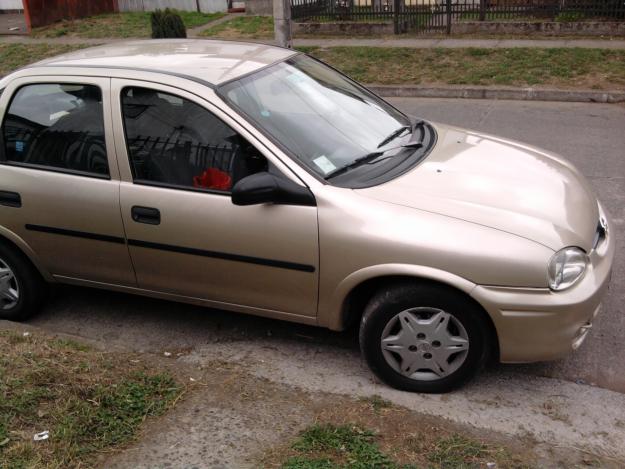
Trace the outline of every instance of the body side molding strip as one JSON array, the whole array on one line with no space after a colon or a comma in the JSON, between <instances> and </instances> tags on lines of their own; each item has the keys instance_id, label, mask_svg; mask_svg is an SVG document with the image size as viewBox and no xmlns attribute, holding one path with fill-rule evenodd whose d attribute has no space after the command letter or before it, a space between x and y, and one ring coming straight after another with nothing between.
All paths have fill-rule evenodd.
<instances>
[{"instance_id":1,"label":"body side molding strip","mask_svg":"<svg viewBox=\"0 0 625 469\"><path fill-rule=\"evenodd\" d=\"M236 254L185 247L132 239L128 239L127 244L131 246L153 249L212 258L240 262L312 273L317 269L312 265L298 263ZM25 228L30 231L54 234L82 238L119 244L126 244L126 240L120 237L66 229L32 224L26 224Z\"/></svg>"}]
</instances>

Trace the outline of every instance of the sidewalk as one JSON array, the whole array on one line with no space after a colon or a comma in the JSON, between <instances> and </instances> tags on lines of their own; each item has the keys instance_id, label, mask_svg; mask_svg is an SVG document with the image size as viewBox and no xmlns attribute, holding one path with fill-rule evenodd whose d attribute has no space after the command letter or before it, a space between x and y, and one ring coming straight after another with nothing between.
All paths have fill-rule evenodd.
<instances>
[{"instance_id":1,"label":"sidewalk","mask_svg":"<svg viewBox=\"0 0 625 469\"><path fill-rule=\"evenodd\" d=\"M344 47L364 46L373 47L436 48L517 48L525 47L534 48L581 48L604 49L625 49L625 39L621 40L582 39L574 40L544 39L540 40L524 39L461 39L447 38L441 39L421 38L300 38L295 38L293 42L295 46ZM134 38L90 38L70 37L48 38L34 38L15 35L0 36L0 43L47 44L89 44L93 45L130 40ZM197 33L209 27L231 19L228 16L189 31L189 38L197 38ZM259 42L272 43L273 39L263 40L242 40L248 42Z\"/></svg>"}]
</instances>

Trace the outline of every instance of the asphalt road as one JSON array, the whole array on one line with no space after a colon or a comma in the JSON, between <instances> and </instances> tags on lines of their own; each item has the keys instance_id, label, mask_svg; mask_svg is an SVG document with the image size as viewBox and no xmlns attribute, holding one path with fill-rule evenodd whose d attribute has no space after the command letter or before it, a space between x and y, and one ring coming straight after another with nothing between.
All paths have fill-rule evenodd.
<instances>
[{"instance_id":1,"label":"asphalt road","mask_svg":"<svg viewBox=\"0 0 625 469\"><path fill-rule=\"evenodd\" d=\"M199 349L211 344L228 343L253 350L255 344L274 341L276 346L285 341L309 344L311 349L323 353L344 350L351 356L358 349L354 333L336 333L322 329L116 293L72 287L58 287L43 313L31 320L31 324L53 331L77 335L103 343L112 348L126 348L155 352ZM622 241L625 221L625 107L613 105L562 103L419 99L396 99L394 103L409 113L441 122L458 125L528 142L562 154L572 160L588 178L615 220L618 238ZM625 393L625 348L623 337L625 330L625 252L620 241L610 292L603 313L597 320L591 335L581 349L564 360L547 364L496 367L491 373L522 373L554 377L592 384Z\"/></svg>"}]
</instances>

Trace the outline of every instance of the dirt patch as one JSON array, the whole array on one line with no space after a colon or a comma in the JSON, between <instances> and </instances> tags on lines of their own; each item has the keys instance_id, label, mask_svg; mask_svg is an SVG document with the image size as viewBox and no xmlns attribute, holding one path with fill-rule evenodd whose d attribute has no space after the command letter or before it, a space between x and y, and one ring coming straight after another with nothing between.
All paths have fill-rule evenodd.
<instances>
[{"instance_id":1,"label":"dirt patch","mask_svg":"<svg viewBox=\"0 0 625 469\"><path fill-rule=\"evenodd\" d=\"M302 440L311 439L310 431L343 431L351 429L353 435L365 435L369 444L378 448L378 454L383 456L388 468L404 467L408 468L427 467L485 467L489 463L494 463L500 468L563 467L592 466L606 468L622 467L621 462L604 458L576 449L566 449L537 443L530 435L523 438L513 438L497 433L454 423L444 419L419 414L389 403L380 406L380 399L358 400L326 396L330 400L323 400L315 404L314 424L290 442L270 449L260 458L261 466L267 468L287 468L309 467L302 462L317 462L325 460L331 461L330 467L362 467L354 465L358 457L367 457L349 451L349 440L334 448L330 445L302 445Z\"/></svg>"},{"instance_id":2,"label":"dirt patch","mask_svg":"<svg viewBox=\"0 0 625 469\"><path fill-rule=\"evenodd\" d=\"M291 465L304 455L312 461L330 457L331 468L369 467L348 464L352 455L340 449L329 454L318 449L301 451L296 443L313 428L345 429L365 437L371 448L378 449L367 457L387 461L388 465L370 467L475 467L494 461L501 468L518 468L562 465L566 467L600 461L602 467L620 467L618 463L586 452L537 443L531 436L515 438L411 411L377 396L358 399L326 393L311 393L254 376L246 366L238 363L219 361L190 362L184 358L178 361L182 370L195 380L195 391L148 431L138 445L106 462L107 467L120 468L125 467L148 468L166 460L174 466L280 468L316 467Z\"/></svg>"}]
</instances>

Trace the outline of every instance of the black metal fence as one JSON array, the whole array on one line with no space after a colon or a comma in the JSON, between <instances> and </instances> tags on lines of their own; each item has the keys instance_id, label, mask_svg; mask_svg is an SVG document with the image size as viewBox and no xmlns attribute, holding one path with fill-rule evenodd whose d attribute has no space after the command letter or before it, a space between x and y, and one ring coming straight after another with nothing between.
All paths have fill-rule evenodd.
<instances>
[{"instance_id":1,"label":"black metal fence","mask_svg":"<svg viewBox=\"0 0 625 469\"><path fill-rule=\"evenodd\" d=\"M410 30L428 32L438 31L450 33L452 23L467 21L582 21L586 20L611 21L625 19L625 0L291 0L292 8L292 18L297 21L310 22L352 22L385 23L393 24L395 33L405 32Z\"/></svg>"}]
</instances>

